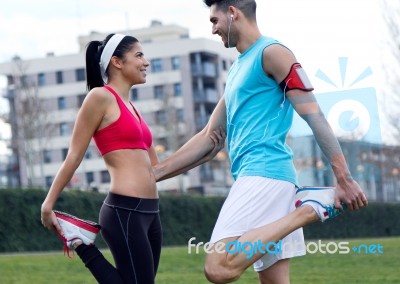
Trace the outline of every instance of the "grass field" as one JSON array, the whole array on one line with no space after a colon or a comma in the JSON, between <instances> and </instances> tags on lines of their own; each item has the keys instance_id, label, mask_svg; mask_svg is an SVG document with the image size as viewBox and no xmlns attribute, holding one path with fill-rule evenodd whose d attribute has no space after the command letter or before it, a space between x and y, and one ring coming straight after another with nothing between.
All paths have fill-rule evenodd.
<instances>
[{"instance_id":1,"label":"grass field","mask_svg":"<svg viewBox=\"0 0 400 284\"><path fill-rule=\"evenodd\" d=\"M350 248L362 244L379 244L383 246L383 254L377 253L366 253L363 249L360 254L352 251L348 254L311 254L293 259L291 266L291 284L305 283L309 284L318 283L330 284L344 283L348 284L357 283L377 283L381 284L394 283L400 283L400 238L393 238L357 240L348 240ZM31 254L0 255L0 284L31 284L54 283L60 284L65 283L96 283L90 273L83 265L78 257L71 259L65 258L61 249L59 253ZM187 247L169 247L163 248L160 267L156 280L157 284L188 284L208 283L202 273L205 254L188 254ZM250 267L237 283L258 283L256 274ZM106 250L105 255L110 259L110 255Z\"/></svg>"}]
</instances>

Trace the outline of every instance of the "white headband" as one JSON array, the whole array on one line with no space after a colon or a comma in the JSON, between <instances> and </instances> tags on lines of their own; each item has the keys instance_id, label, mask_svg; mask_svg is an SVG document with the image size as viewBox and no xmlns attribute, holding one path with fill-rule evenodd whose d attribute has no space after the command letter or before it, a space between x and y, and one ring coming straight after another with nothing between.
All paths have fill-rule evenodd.
<instances>
[{"instance_id":1,"label":"white headband","mask_svg":"<svg viewBox=\"0 0 400 284\"><path fill-rule=\"evenodd\" d=\"M115 50L119 44L125 36L126 35L118 34L114 34L109 40L105 46L101 55L100 62L100 68L102 77L104 82L107 83L108 77L106 73L107 68L109 64L111 58Z\"/></svg>"}]
</instances>

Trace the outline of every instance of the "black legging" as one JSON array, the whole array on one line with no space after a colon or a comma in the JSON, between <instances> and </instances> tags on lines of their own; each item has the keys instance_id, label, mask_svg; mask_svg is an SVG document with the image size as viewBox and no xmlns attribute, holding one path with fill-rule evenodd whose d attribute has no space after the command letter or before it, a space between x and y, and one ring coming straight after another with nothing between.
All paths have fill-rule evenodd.
<instances>
[{"instance_id":1,"label":"black legging","mask_svg":"<svg viewBox=\"0 0 400 284\"><path fill-rule=\"evenodd\" d=\"M99 250L94 246L79 245L76 251L77 253L99 283L110 283L117 284L121 283L150 284L154 283L160 257L162 238L162 230L159 215L159 199L146 199L130 197L109 193L106 198L100 210L99 222L102 227L101 231L103 238L106 242L113 256L115 262L116 268L106 260Z\"/></svg>"}]
</instances>

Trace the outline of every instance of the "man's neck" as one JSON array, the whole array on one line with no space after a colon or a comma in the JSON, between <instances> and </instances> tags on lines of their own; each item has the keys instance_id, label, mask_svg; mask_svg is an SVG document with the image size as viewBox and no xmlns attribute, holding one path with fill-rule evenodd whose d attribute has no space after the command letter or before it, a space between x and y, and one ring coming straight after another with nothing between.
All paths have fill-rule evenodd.
<instances>
[{"instance_id":1,"label":"man's neck","mask_svg":"<svg viewBox=\"0 0 400 284\"><path fill-rule=\"evenodd\" d=\"M259 39L262 35L256 23L253 24L247 25L246 25L242 30L239 35L239 39L236 48L241 55L243 53Z\"/></svg>"}]
</instances>

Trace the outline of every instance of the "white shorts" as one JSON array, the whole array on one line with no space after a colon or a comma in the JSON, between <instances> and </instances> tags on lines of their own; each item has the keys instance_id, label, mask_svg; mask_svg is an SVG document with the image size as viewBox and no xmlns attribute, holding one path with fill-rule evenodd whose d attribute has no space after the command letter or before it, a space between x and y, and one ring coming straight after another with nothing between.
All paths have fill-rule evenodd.
<instances>
[{"instance_id":1,"label":"white shorts","mask_svg":"<svg viewBox=\"0 0 400 284\"><path fill-rule=\"evenodd\" d=\"M287 215L295 209L295 185L289 182L285 181L255 176L247 176L243 177L239 177L232 186L228 196L223 205L212 234L210 242L214 243L220 240L231 237L237 237L242 235L250 230L269 224ZM262 271L271 266L279 260L304 255L306 254L303 232L302 227L282 239L282 247L287 247L293 244L297 244L289 250L283 250L282 253L274 254L267 253L261 258L255 262L253 266L255 271Z\"/></svg>"}]
</instances>

